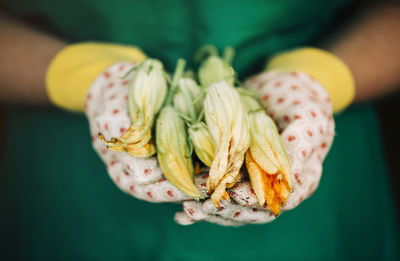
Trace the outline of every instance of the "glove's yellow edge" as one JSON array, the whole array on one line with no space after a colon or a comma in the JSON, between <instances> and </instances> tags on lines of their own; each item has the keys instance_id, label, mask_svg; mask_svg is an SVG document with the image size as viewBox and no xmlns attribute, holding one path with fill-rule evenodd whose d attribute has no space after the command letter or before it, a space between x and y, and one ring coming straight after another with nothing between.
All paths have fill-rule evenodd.
<instances>
[{"instance_id":1,"label":"glove's yellow edge","mask_svg":"<svg viewBox=\"0 0 400 261\"><path fill-rule=\"evenodd\" d=\"M317 80L325 87L331 98L334 113L338 112L350 105L354 98L355 94L355 83L351 71L344 62L334 55L326 51L315 48L301 48L276 55L267 63L266 70L295 71L304 72Z\"/></svg>"},{"instance_id":2,"label":"glove's yellow edge","mask_svg":"<svg viewBox=\"0 0 400 261\"><path fill-rule=\"evenodd\" d=\"M47 70L45 81L48 95L51 102L57 106L69 110L79 112L84 110L84 103L87 91L97 76L103 72L107 68L113 64L119 62L142 62L147 56L139 49L135 47L115 44L111 44L91 42L84 43L72 44L65 47L54 57Z\"/></svg>"}]
</instances>

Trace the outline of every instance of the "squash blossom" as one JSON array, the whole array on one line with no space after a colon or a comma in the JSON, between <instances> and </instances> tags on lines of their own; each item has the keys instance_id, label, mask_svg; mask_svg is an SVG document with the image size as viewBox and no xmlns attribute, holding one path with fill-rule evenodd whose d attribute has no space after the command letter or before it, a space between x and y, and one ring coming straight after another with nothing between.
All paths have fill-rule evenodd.
<instances>
[{"instance_id":1,"label":"squash blossom","mask_svg":"<svg viewBox=\"0 0 400 261\"><path fill-rule=\"evenodd\" d=\"M203 198L194 183L193 178L194 174L192 160L192 151L187 139L187 135L184 122L179 114L174 110L172 106L166 106L161 111L157 120L156 131L156 140L158 160L165 177L176 187L183 192L195 199Z\"/></svg>"},{"instance_id":2,"label":"squash blossom","mask_svg":"<svg viewBox=\"0 0 400 261\"><path fill-rule=\"evenodd\" d=\"M188 132L190 140L198 157L206 166L210 167L214 157L215 149L212 138L208 131L206 124L201 121L204 114L203 105L204 99L202 90L193 79L187 78L182 78L179 82L178 90L174 97L174 108L184 115L188 128Z\"/></svg>"},{"instance_id":3,"label":"squash blossom","mask_svg":"<svg viewBox=\"0 0 400 261\"><path fill-rule=\"evenodd\" d=\"M173 185L186 194L197 200L202 198L200 192L195 185L193 180L194 172L192 161L192 153L193 149L190 142L189 143L185 124L182 118L183 114L172 107L174 96L178 93L179 85L185 66L185 61L179 58L175 71L169 92L165 101L164 107L159 114L156 125L156 141L158 161L160 166L163 171L164 175Z\"/></svg>"},{"instance_id":4,"label":"squash blossom","mask_svg":"<svg viewBox=\"0 0 400 261\"><path fill-rule=\"evenodd\" d=\"M188 117L193 118L197 118L197 117L202 109L203 102L201 98L201 89L193 79L189 78L183 78L179 80L179 86L176 94L173 99L173 105L176 110L181 113Z\"/></svg>"},{"instance_id":5,"label":"squash blossom","mask_svg":"<svg viewBox=\"0 0 400 261\"><path fill-rule=\"evenodd\" d=\"M222 57L218 56L218 50L213 46L207 45L202 47L196 52L195 56L195 60L199 61L205 56L207 56L203 62L202 62L198 72L198 76L200 84L204 87L208 87L213 83L224 80L226 80L233 85L234 81L233 77L226 79L234 74L234 69L230 66L234 55L234 50L230 47L225 48L224 53Z\"/></svg>"},{"instance_id":6,"label":"squash blossom","mask_svg":"<svg viewBox=\"0 0 400 261\"><path fill-rule=\"evenodd\" d=\"M155 117L161 108L165 99L167 92L167 82L162 63L157 60L151 59L147 59L135 69L136 72L129 86L128 103L129 114L132 124L129 129L118 138L114 137L109 141L105 141L104 135L99 134L100 139L107 144L110 150L119 151L125 151L135 157L144 158L152 156L155 152L155 148L152 142L151 130L154 123Z\"/></svg>"},{"instance_id":7,"label":"squash blossom","mask_svg":"<svg viewBox=\"0 0 400 261\"><path fill-rule=\"evenodd\" d=\"M280 208L287 200L292 190L291 169L290 163L285 150L282 144L281 139L276 126L272 119L268 116L258 102L253 97L242 95L241 98L249 112L250 130L251 139L250 146L246 154L246 165L252 186L260 205L263 206L266 204L273 214L278 215L280 212Z\"/></svg>"},{"instance_id":8,"label":"squash blossom","mask_svg":"<svg viewBox=\"0 0 400 261\"><path fill-rule=\"evenodd\" d=\"M198 157L207 167L211 167L212 162L214 158L215 153L215 149L214 142L211 136L205 123L203 122L199 122L189 126L188 131L190 139L193 144L194 149Z\"/></svg>"},{"instance_id":9,"label":"squash blossom","mask_svg":"<svg viewBox=\"0 0 400 261\"><path fill-rule=\"evenodd\" d=\"M236 182L239 176L239 171L244 160L244 155L250 144L249 121L247 112L240 99L238 92L226 81L221 81L213 84L208 87L204 104L205 118L211 135L214 141L215 147L215 156L210 169L209 176L207 180L207 186L209 193L212 193L211 200L216 207L219 207L219 203L222 198L229 199L226 189L232 187Z\"/></svg>"}]
</instances>

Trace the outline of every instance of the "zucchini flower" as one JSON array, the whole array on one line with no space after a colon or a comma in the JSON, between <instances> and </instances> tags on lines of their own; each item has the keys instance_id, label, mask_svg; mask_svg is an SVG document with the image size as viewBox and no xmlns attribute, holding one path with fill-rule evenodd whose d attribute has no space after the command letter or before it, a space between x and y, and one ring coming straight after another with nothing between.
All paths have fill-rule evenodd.
<instances>
[{"instance_id":1,"label":"zucchini flower","mask_svg":"<svg viewBox=\"0 0 400 261\"><path fill-rule=\"evenodd\" d=\"M226 189L233 186L236 182L239 176L239 172L244 160L244 155L250 144L249 122L247 112L240 99L238 92L226 81L220 81L209 86L204 103L205 117L210 133L214 141L216 150L214 159L212 163L207 181L207 186L209 193L212 193L211 200L216 207L219 207L219 203L222 198L229 199Z\"/></svg>"},{"instance_id":2,"label":"zucchini flower","mask_svg":"<svg viewBox=\"0 0 400 261\"><path fill-rule=\"evenodd\" d=\"M203 198L194 183L193 178L194 174L192 160L192 152L191 147L188 142L187 135L184 122L180 115L174 110L172 106L167 106L162 109L157 121L156 132L156 140L158 160L165 177L177 188L186 194L196 199Z\"/></svg>"},{"instance_id":3,"label":"zucchini flower","mask_svg":"<svg viewBox=\"0 0 400 261\"><path fill-rule=\"evenodd\" d=\"M128 101L128 105L129 113L132 124L129 129L118 138L114 137L109 141L106 141L103 135L99 134L100 139L106 144L110 150L119 151L125 151L135 157L144 158L152 156L155 152L155 148L152 142L151 130L154 123L155 117L161 108L165 99L167 92L167 82L162 63L157 60L151 59L147 59L136 68L136 72L129 86Z\"/></svg>"},{"instance_id":4,"label":"zucchini flower","mask_svg":"<svg viewBox=\"0 0 400 261\"><path fill-rule=\"evenodd\" d=\"M181 113L188 117L195 118L197 117L202 109L203 100L201 98L201 89L193 79L189 78L182 78L179 82L179 88L173 99L173 105L176 110Z\"/></svg>"},{"instance_id":5,"label":"zucchini flower","mask_svg":"<svg viewBox=\"0 0 400 261\"><path fill-rule=\"evenodd\" d=\"M207 167L211 167L212 162L214 158L215 153L215 149L214 142L211 136L205 123L203 122L199 122L192 125L190 125L188 131L190 139L193 144L194 149L198 157Z\"/></svg>"},{"instance_id":6,"label":"zucchini flower","mask_svg":"<svg viewBox=\"0 0 400 261\"><path fill-rule=\"evenodd\" d=\"M179 81L179 88L174 97L174 108L183 115L187 123L190 140L198 157L206 166L210 167L214 157L215 149L212 138L208 131L206 124L201 121L204 114L203 106L204 98L202 89L197 85L195 81L189 78L184 78Z\"/></svg>"},{"instance_id":7,"label":"zucchini flower","mask_svg":"<svg viewBox=\"0 0 400 261\"><path fill-rule=\"evenodd\" d=\"M224 53L222 57L219 56L216 47L209 45L207 45L200 48L196 53L194 59L199 62L206 56L205 60L201 64L199 69L198 76L200 83L203 87L207 87L213 83L221 81L225 79L231 84L233 85L234 81L233 77L227 79L235 73L231 65L234 54L234 50L230 47L225 47Z\"/></svg>"},{"instance_id":8,"label":"zucchini flower","mask_svg":"<svg viewBox=\"0 0 400 261\"><path fill-rule=\"evenodd\" d=\"M258 102L253 97L242 95L241 98L249 112L250 128L251 141L250 146L246 154L246 165L253 189L261 206L267 205L271 211L277 216L280 212L280 208L287 200L292 190L291 167L276 126L272 119L268 116Z\"/></svg>"},{"instance_id":9,"label":"zucchini flower","mask_svg":"<svg viewBox=\"0 0 400 261\"><path fill-rule=\"evenodd\" d=\"M192 161L192 153L193 149L188 139L184 121L182 118L182 113L177 112L172 106L173 98L178 90L181 76L182 76L185 64L185 60L179 59L174 75L170 90L166 99L165 107L161 111L157 120L156 131L156 141L158 160L165 177L176 187L183 192L195 199L203 198L195 185L193 179L194 173Z\"/></svg>"}]
</instances>

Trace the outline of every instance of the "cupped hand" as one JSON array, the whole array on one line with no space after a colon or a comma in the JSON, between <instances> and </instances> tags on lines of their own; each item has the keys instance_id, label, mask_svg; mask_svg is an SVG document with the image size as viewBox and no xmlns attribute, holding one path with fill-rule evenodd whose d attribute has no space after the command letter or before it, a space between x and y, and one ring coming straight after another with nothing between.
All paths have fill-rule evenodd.
<instances>
[{"instance_id":1,"label":"cupped hand","mask_svg":"<svg viewBox=\"0 0 400 261\"><path fill-rule=\"evenodd\" d=\"M127 77L122 77L131 69L137 65L132 63L118 63L110 67L101 75L96 78L87 95L85 107L86 114L89 121L93 146L96 151L105 164L110 177L121 190L135 197L146 201L155 202L177 202L190 199L191 198L179 190L163 177L163 173L159 165L155 156L145 159L136 158L131 156L125 152L117 152L108 150L106 145L97 137L100 132L108 141L112 137L118 137L128 129L131 124L128 113L128 87L135 72L131 72ZM205 184L207 175L196 175L195 182L202 194L206 197Z\"/></svg>"},{"instance_id":2,"label":"cupped hand","mask_svg":"<svg viewBox=\"0 0 400 261\"><path fill-rule=\"evenodd\" d=\"M291 163L291 170L293 185L293 191L282 209L283 212L292 209L311 196L318 186L321 177L323 161L327 154L333 141L334 133L334 123L332 115L332 107L329 95L321 84L304 73L296 72L290 72L270 71L250 78L245 84L246 88L257 91L261 98L261 102L267 112L276 122L280 131L282 142ZM179 224L190 224L201 220L224 225L235 226L250 223L268 223L276 218L268 209L258 205L256 196L248 180L237 183L229 192L231 198L230 202L223 200L220 209L216 209L209 199L202 202L190 200L183 203L183 211L176 214L175 219Z\"/></svg>"}]
</instances>

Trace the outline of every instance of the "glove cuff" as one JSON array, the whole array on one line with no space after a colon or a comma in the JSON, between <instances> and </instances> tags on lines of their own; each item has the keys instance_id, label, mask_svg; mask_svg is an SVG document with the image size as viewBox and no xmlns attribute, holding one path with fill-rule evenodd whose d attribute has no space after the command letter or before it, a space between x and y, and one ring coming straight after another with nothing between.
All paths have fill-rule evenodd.
<instances>
[{"instance_id":1,"label":"glove cuff","mask_svg":"<svg viewBox=\"0 0 400 261\"><path fill-rule=\"evenodd\" d=\"M344 62L329 52L315 48L300 48L276 55L270 59L265 70L296 71L303 72L316 79L325 87L331 98L334 112L338 112L344 109L353 101L355 94L355 83L350 70Z\"/></svg>"},{"instance_id":2,"label":"glove cuff","mask_svg":"<svg viewBox=\"0 0 400 261\"><path fill-rule=\"evenodd\" d=\"M141 62L146 58L145 54L137 48L129 46L91 42L68 45L63 49L54 57L47 70L45 81L48 95L52 103L67 110L78 111L83 111L85 98L87 91L95 78L111 65L117 62Z\"/></svg>"}]
</instances>

